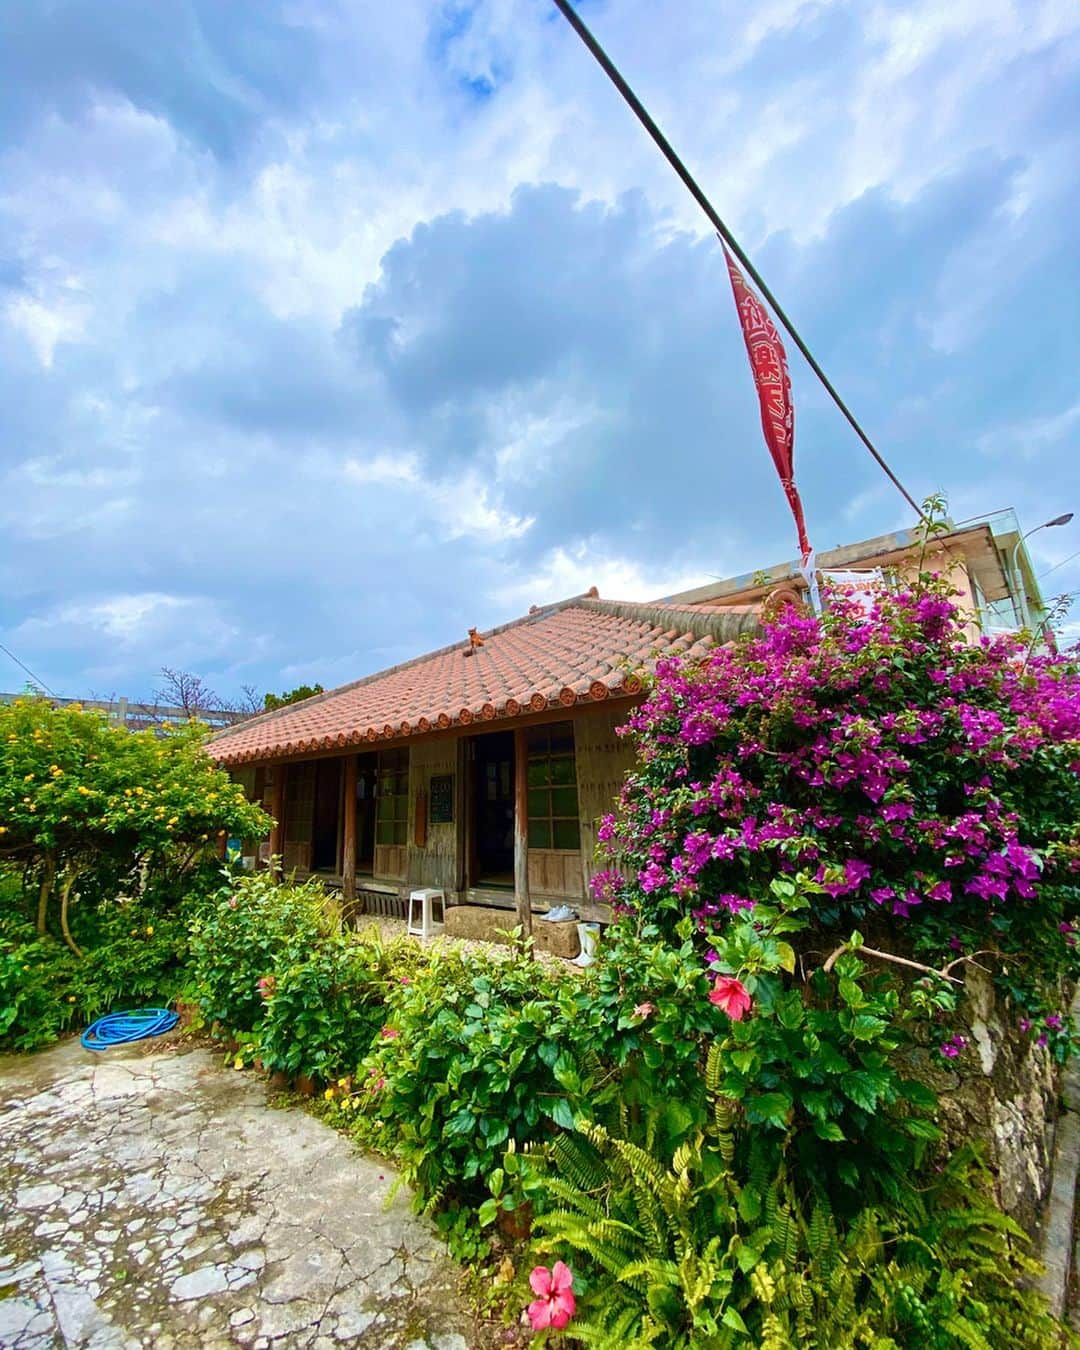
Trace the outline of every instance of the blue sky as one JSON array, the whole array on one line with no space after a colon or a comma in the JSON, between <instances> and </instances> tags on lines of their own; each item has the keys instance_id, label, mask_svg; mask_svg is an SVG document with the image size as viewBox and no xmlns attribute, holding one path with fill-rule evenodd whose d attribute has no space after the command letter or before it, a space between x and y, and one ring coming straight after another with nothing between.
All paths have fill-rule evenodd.
<instances>
[{"instance_id":1,"label":"blue sky","mask_svg":"<svg viewBox=\"0 0 1080 1350\"><path fill-rule=\"evenodd\" d=\"M163 664L196 671L221 693L347 680L591 586L613 598L642 598L791 557L793 530L766 452L721 255L695 208L548 0L401 0L392 7L317 0L6 0L0 25L0 639L60 695L146 695ZM894 467L917 496L943 489L957 519L1014 504L1026 527L1080 504L1080 263L1080 12L1065 0L850 0L588 0L582 10L738 234ZM793 353L797 469L812 539L823 548L909 524L910 514ZM1080 522L1031 541L1050 593L1080 588ZM23 675L0 654L0 689L19 689Z\"/></svg>"}]
</instances>

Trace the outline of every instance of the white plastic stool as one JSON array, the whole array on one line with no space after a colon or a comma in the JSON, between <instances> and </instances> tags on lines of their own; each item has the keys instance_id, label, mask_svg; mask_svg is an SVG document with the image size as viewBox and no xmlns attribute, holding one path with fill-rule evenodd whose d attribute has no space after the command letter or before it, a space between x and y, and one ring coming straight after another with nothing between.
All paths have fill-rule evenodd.
<instances>
[{"instance_id":1,"label":"white plastic stool","mask_svg":"<svg viewBox=\"0 0 1080 1350\"><path fill-rule=\"evenodd\" d=\"M409 897L408 934L428 938L435 931L440 931L444 928L445 914L445 895L443 889L433 888L421 888L411 892ZM437 906L438 918L433 917Z\"/></svg>"}]
</instances>

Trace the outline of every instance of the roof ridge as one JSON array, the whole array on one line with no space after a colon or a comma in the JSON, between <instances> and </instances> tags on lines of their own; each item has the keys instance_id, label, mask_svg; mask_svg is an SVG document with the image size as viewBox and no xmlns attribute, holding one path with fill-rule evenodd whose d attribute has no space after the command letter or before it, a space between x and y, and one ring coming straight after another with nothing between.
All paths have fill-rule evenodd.
<instances>
[{"instance_id":1,"label":"roof ridge","mask_svg":"<svg viewBox=\"0 0 1080 1350\"><path fill-rule=\"evenodd\" d=\"M635 619L653 624L665 630L671 627L673 619L687 623L687 631L698 637L709 637L722 644L730 642L745 633L757 631L761 625L760 613L729 613L691 608L681 609L669 605L584 598L577 601L578 607L609 615L616 618Z\"/></svg>"},{"instance_id":2,"label":"roof ridge","mask_svg":"<svg viewBox=\"0 0 1080 1350\"><path fill-rule=\"evenodd\" d=\"M215 733L209 739L209 744L224 741L231 735L278 720L293 713L300 708L312 708L351 691L383 678L417 666L430 660L462 650L463 641L458 641L369 674L335 688L257 715ZM494 637L519 626L537 621L551 614L597 598L594 586L589 591L543 606L533 607L529 613L480 633L481 638Z\"/></svg>"}]
</instances>

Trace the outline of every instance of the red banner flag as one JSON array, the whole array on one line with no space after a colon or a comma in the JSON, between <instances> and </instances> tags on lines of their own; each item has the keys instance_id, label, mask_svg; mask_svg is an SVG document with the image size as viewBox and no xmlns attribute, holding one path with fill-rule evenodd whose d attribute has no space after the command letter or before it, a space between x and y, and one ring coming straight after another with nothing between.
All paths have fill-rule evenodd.
<instances>
[{"instance_id":1,"label":"red banner flag","mask_svg":"<svg viewBox=\"0 0 1080 1350\"><path fill-rule=\"evenodd\" d=\"M762 301L749 286L737 264L724 245L724 252L739 317L758 395L764 437L794 517L803 564L813 551L807 536L802 504L793 478L794 414L791 385L785 351L776 327Z\"/></svg>"}]
</instances>

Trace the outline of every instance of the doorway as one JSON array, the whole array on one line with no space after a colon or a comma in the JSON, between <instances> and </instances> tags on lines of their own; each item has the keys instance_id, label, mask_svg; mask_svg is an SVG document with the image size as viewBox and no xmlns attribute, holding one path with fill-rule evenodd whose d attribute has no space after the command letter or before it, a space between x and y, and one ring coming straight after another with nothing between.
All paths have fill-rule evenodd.
<instances>
[{"instance_id":1,"label":"doorway","mask_svg":"<svg viewBox=\"0 0 1080 1350\"><path fill-rule=\"evenodd\" d=\"M474 828L471 884L514 888L514 739L512 731L478 736L473 741L472 801Z\"/></svg>"},{"instance_id":2,"label":"doorway","mask_svg":"<svg viewBox=\"0 0 1080 1350\"><path fill-rule=\"evenodd\" d=\"M340 802L341 759L317 760L313 825L311 870L336 872L338 867L339 811Z\"/></svg>"}]
</instances>

